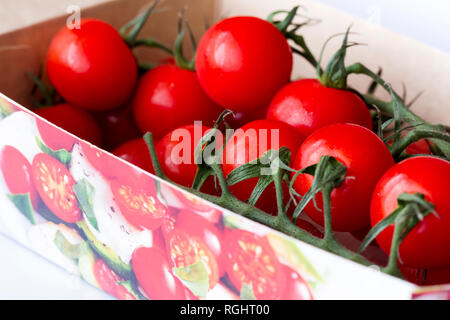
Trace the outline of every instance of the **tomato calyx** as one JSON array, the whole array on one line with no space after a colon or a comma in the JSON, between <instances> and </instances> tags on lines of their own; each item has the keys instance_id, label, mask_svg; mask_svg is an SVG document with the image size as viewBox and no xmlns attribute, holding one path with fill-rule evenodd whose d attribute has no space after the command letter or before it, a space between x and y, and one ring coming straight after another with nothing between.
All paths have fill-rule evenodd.
<instances>
[{"instance_id":1,"label":"tomato calyx","mask_svg":"<svg viewBox=\"0 0 450 320\"><path fill-rule=\"evenodd\" d=\"M434 209L434 204L425 200L425 196L420 193L411 194L407 193L402 193L397 197L398 207L391 214L379 222L370 230L360 247L359 252L363 252L374 239L384 230L390 225L395 224L394 233L391 243L388 265L382 270L386 273L402 277L398 264L398 261L402 259L399 254L399 248L401 243L413 228L428 215L432 213L438 216Z\"/></svg>"},{"instance_id":2,"label":"tomato calyx","mask_svg":"<svg viewBox=\"0 0 450 320\"><path fill-rule=\"evenodd\" d=\"M184 17L184 10L180 14L178 25L178 31L179 29L178 35L175 41L173 55L174 53L175 62L177 66L181 68L186 70L195 71L195 59L197 47L197 43L194 36L191 28L189 24ZM183 52L183 41L186 31L188 31L190 39L192 44L193 50L193 56L189 61L185 56Z\"/></svg>"}]
</instances>

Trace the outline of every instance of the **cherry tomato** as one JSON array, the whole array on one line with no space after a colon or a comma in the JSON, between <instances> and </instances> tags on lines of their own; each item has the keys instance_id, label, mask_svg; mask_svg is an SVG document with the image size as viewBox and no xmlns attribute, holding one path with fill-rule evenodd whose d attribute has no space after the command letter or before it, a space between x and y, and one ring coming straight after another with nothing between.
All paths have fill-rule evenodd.
<instances>
[{"instance_id":1,"label":"cherry tomato","mask_svg":"<svg viewBox=\"0 0 450 320\"><path fill-rule=\"evenodd\" d=\"M306 137L318 129L327 125L338 123L354 123L372 130L372 119L368 108L364 100L355 93L351 91L325 87L317 79L302 79L290 83L285 86L275 95L270 104L267 114L267 118L284 122L296 128L301 135Z\"/></svg>"},{"instance_id":2,"label":"cherry tomato","mask_svg":"<svg viewBox=\"0 0 450 320\"><path fill-rule=\"evenodd\" d=\"M134 120L132 108L131 104L115 110L104 112L98 112L93 114L101 129L103 146L107 150L112 150L116 148L127 141L142 137L142 136Z\"/></svg>"},{"instance_id":3,"label":"cherry tomato","mask_svg":"<svg viewBox=\"0 0 450 320\"><path fill-rule=\"evenodd\" d=\"M313 295L311 289L306 281L302 278L300 274L289 266L283 265L284 271L286 275L287 280L286 284L286 288L282 300L313 300Z\"/></svg>"},{"instance_id":4,"label":"cherry tomato","mask_svg":"<svg viewBox=\"0 0 450 320\"><path fill-rule=\"evenodd\" d=\"M222 215L221 211L213 207L203 199L194 196L186 192L180 192L175 190L176 197L181 201L183 205L183 209L186 209L191 211L202 217L211 223L215 224L221 221Z\"/></svg>"},{"instance_id":5,"label":"cherry tomato","mask_svg":"<svg viewBox=\"0 0 450 320\"><path fill-rule=\"evenodd\" d=\"M228 176L233 170L242 165L258 158L263 155L266 151L283 147L287 147L291 152L291 159L294 159L297 151L304 138L298 134L295 129L282 122L271 120L258 120L249 123L236 131L233 136L229 139L224 149L223 156L223 168L225 176ZM277 213L277 208L275 187L273 183L266 188L256 203L256 207L273 214ZM244 201L249 199L252 192L257 183L258 178L252 178L231 186L230 190L235 196ZM288 199L288 194L287 185L284 183L285 199Z\"/></svg>"},{"instance_id":6,"label":"cherry tomato","mask_svg":"<svg viewBox=\"0 0 450 320\"><path fill-rule=\"evenodd\" d=\"M222 233L215 225L211 223L206 219L191 211L187 210L183 210L177 215L175 227L185 231L187 233L192 236L200 239L206 244L209 249L214 255L217 262L221 261L222 251L223 246L222 243ZM223 276L223 269L219 273L219 277ZM224 266L218 265L219 269L220 269Z\"/></svg>"},{"instance_id":7,"label":"cherry tomato","mask_svg":"<svg viewBox=\"0 0 450 320\"><path fill-rule=\"evenodd\" d=\"M200 261L204 262L209 279L209 288L211 289L219 282L219 266L214 254L207 245L200 237L188 234L186 231L176 228L168 234L166 240L166 247L168 256L172 267L183 268L194 264Z\"/></svg>"},{"instance_id":8,"label":"cherry tomato","mask_svg":"<svg viewBox=\"0 0 450 320\"><path fill-rule=\"evenodd\" d=\"M142 138L131 140L123 144L114 150L113 154L149 172L154 173L152 162L147 146L145 142Z\"/></svg>"},{"instance_id":9,"label":"cherry tomato","mask_svg":"<svg viewBox=\"0 0 450 320\"><path fill-rule=\"evenodd\" d=\"M47 154L39 153L34 158L32 164L32 169L33 181L38 193L45 204L52 213L62 220L68 223L76 223L82 219L82 214L78 206L76 197L73 191L73 188L75 181L65 166L59 161Z\"/></svg>"},{"instance_id":10,"label":"cherry tomato","mask_svg":"<svg viewBox=\"0 0 450 320\"><path fill-rule=\"evenodd\" d=\"M137 66L135 58L132 52L115 29L105 22L94 19L81 19L80 28L70 29L66 26L59 31L53 39L48 50L46 65L48 76L51 82L62 97L75 106L94 111L102 111L114 109L122 104L132 95L137 78Z\"/></svg>"},{"instance_id":11,"label":"cherry tomato","mask_svg":"<svg viewBox=\"0 0 450 320\"><path fill-rule=\"evenodd\" d=\"M432 144L432 142L427 142L427 140L423 139L420 140L415 142L409 145L405 150L406 154L411 155L423 154L428 155L432 155L432 153L428 144L428 143ZM393 140L389 140L391 141L388 141L388 145L391 146L393 142ZM402 136L403 137L408 133L404 132L403 131Z\"/></svg>"},{"instance_id":12,"label":"cherry tomato","mask_svg":"<svg viewBox=\"0 0 450 320\"><path fill-rule=\"evenodd\" d=\"M227 124L233 129L237 129L253 121L258 120L265 119L266 117L268 107L263 107L265 108L260 108L255 110L251 110L246 112L244 111L237 111L233 112L233 115L228 116L226 119Z\"/></svg>"},{"instance_id":13,"label":"cherry tomato","mask_svg":"<svg viewBox=\"0 0 450 320\"><path fill-rule=\"evenodd\" d=\"M100 128L93 116L84 110L74 107L68 104L61 104L56 106L41 108L36 110L33 112L59 127L71 133L79 138L87 141L95 145L100 146L101 144L101 133ZM60 149L69 146L65 144L65 139L66 138L61 139L61 133L59 131L56 135L53 130L45 130L45 125L42 121L38 121L38 128L45 143L49 141L50 145L60 147L56 149ZM71 136L68 140L74 140ZM59 142L60 138L63 142Z\"/></svg>"},{"instance_id":14,"label":"cherry tomato","mask_svg":"<svg viewBox=\"0 0 450 320\"><path fill-rule=\"evenodd\" d=\"M346 177L352 177L345 179L339 187L334 189L331 194L331 205L332 225L334 230L351 232L362 229L370 224L370 200L376 184L381 177L390 167L394 165L394 161L388 149L378 136L366 128L352 124L335 124L317 130L306 139L298 151L294 164L294 169L299 170L308 166L318 163L321 157L325 155L332 156L347 167ZM323 225L322 194L320 193L315 196L317 205L320 211L317 210L312 201L307 205L305 212L317 223ZM301 174L294 183L294 188L300 195L304 195L311 187L314 177L307 174Z\"/></svg>"},{"instance_id":15,"label":"cherry tomato","mask_svg":"<svg viewBox=\"0 0 450 320\"><path fill-rule=\"evenodd\" d=\"M410 268L400 265L400 269L402 273L406 280L415 284L422 286L440 285L445 284L450 284L450 266L448 266L436 269L422 269Z\"/></svg>"},{"instance_id":16,"label":"cherry tomato","mask_svg":"<svg viewBox=\"0 0 450 320\"><path fill-rule=\"evenodd\" d=\"M111 180L111 188L115 199L124 217L128 221L134 226L138 228L145 228L151 230L157 229L162 223L164 218L167 214L167 208L156 198L156 191L145 187L140 187L136 185L126 184L116 180Z\"/></svg>"},{"instance_id":17,"label":"cherry tomato","mask_svg":"<svg viewBox=\"0 0 450 320\"><path fill-rule=\"evenodd\" d=\"M286 39L278 29L267 21L254 17L241 17L226 18L209 29L202 37L196 52L196 69L199 80L204 89L212 99L222 106L237 111L244 111L266 107L276 92L283 86L289 82L291 74L293 61L292 52Z\"/></svg>"},{"instance_id":18,"label":"cherry tomato","mask_svg":"<svg viewBox=\"0 0 450 320\"><path fill-rule=\"evenodd\" d=\"M114 271L110 269L106 263L103 260L99 259L94 262L94 274L95 278L99 284L101 289L120 300L136 300L133 294L128 291L120 282L123 281Z\"/></svg>"},{"instance_id":19,"label":"cherry tomato","mask_svg":"<svg viewBox=\"0 0 450 320\"><path fill-rule=\"evenodd\" d=\"M134 251L132 257L132 266L138 282L148 298L155 300L182 300L186 299L186 295L185 288L181 282L173 275L171 269L164 253L161 249L141 247Z\"/></svg>"},{"instance_id":20,"label":"cherry tomato","mask_svg":"<svg viewBox=\"0 0 450 320\"><path fill-rule=\"evenodd\" d=\"M272 248L266 238L261 237L244 230L235 229L226 231L224 241L224 253L225 267L227 274L231 281L238 291L241 291L243 284L250 285L256 298L263 300L267 300L282 299L285 290L287 278L283 267L279 262Z\"/></svg>"},{"instance_id":21,"label":"cherry tomato","mask_svg":"<svg viewBox=\"0 0 450 320\"><path fill-rule=\"evenodd\" d=\"M193 124L196 121L202 121L202 125L211 126L221 113L221 108L214 103L206 94L201 87L194 72L183 69L175 65L167 64L155 68L149 71L141 78L134 101L134 115L139 128L143 132L152 132L155 138L159 139L171 131L181 126Z\"/></svg>"},{"instance_id":22,"label":"cherry tomato","mask_svg":"<svg viewBox=\"0 0 450 320\"><path fill-rule=\"evenodd\" d=\"M39 197L33 182L31 165L22 153L14 147L7 145L0 150L0 169L2 172L4 180L9 190L13 194L29 194L32 205L34 209L38 209Z\"/></svg>"},{"instance_id":23,"label":"cherry tomato","mask_svg":"<svg viewBox=\"0 0 450 320\"><path fill-rule=\"evenodd\" d=\"M417 268L439 268L450 265L450 233L450 203L448 195L450 188L450 165L448 161L433 157L419 156L401 162L390 169L379 181L374 191L371 206L371 220L374 225L389 215L398 207L397 198L402 193L420 193L424 195L426 200L434 204L438 218L433 214L429 214L412 229L401 243L399 253L401 260L405 266ZM384 252L389 253L394 228L393 224L387 228L377 237L377 241Z\"/></svg>"},{"instance_id":24,"label":"cherry tomato","mask_svg":"<svg viewBox=\"0 0 450 320\"><path fill-rule=\"evenodd\" d=\"M167 177L175 182L187 187L191 187L197 172L198 167L194 160L195 150L202 137L209 132L210 128L205 126L195 125L188 125L176 129L164 136L156 146L156 151L163 171ZM213 178L211 175L205 182L201 190L212 194L216 193Z\"/></svg>"}]
</instances>

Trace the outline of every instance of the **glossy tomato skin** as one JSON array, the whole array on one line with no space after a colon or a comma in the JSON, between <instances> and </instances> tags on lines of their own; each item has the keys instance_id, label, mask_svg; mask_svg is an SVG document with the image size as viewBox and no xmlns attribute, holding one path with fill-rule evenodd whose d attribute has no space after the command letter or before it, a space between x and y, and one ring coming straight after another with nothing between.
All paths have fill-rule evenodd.
<instances>
[{"instance_id":1,"label":"glossy tomato skin","mask_svg":"<svg viewBox=\"0 0 450 320\"><path fill-rule=\"evenodd\" d=\"M163 171L167 177L175 182L187 187L191 187L197 172L198 166L194 161L195 150L203 135L207 134L211 128L209 127L198 125L187 125L178 128L170 132L162 138L156 146L156 152ZM213 178L211 175L205 182L201 190L205 192L213 194L216 193ZM184 153L186 149L191 154L189 155ZM182 151L180 147L185 147Z\"/></svg>"},{"instance_id":2,"label":"glossy tomato skin","mask_svg":"<svg viewBox=\"0 0 450 320\"><path fill-rule=\"evenodd\" d=\"M313 300L313 295L310 287L308 283L303 279L299 273L287 265L283 265L285 275L286 273L287 281L286 288L282 300Z\"/></svg>"},{"instance_id":3,"label":"glossy tomato skin","mask_svg":"<svg viewBox=\"0 0 450 320\"><path fill-rule=\"evenodd\" d=\"M94 19L81 19L80 28L70 29L66 27L62 28L54 37L48 50L46 65L48 76L51 82L62 97L75 106L94 111L102 111L114 109L122 104L131 96L137 80L137 65L134 55L116 30L110 25L105 22Z\"/></svg>"},{"instance_id":4,"label":"glossy tomato skin","mask_svg":"<svg viewBox=\"0 0 450 320\"><path fill-rule=\"evenodd\" d=\"M371 206L371 221L373 226L397 209L397 198L402 193L420 193L424 195L426 200L434 204L436 212L439 218L432 214L428 215L413 228L401 243L399 254L404 265L417 268L440 268L450 264L450 235L448 231L450 227L450 204L447 191L450 190L450 165L448 161L433 157L419 156L402 161L390 169L381 179L374 190ZM390 226L377 236L377 241L385 253L389 253L394 226Z\"/></svg>"},{"instance_id":5,"label":"glossy tomato skin","mask_svg":"<svg viewBox=\"0 0 450 320\"><path fill-rule=\"evenodd\" d=\"M93 268L95 278L100 286L101 289L120 300L136 300L133 294L132 294L123 286L119 282L124 280L116 275L103 260L97 259L94 264L94 270Z\"/></svg>"},{"instance_id":6,"label":"glossy tomato skin","mask_svg":"<svg viewBox=\"0 0 450 320\"><path fill-rule=\"evenodd\" d=\"M226 177L235 169L243 164L247 163L260 157L267 151L273 149L278 149L282 147L287 147L291 152L291 159L295 159L295 155L303 140L303 137L297 133L295 129L282 122L271 120L257 120L249 123L236 131L224 147L222 168ZM256 203L256 207L269 213L275 214L277 210L276 196L273 182L263 193ZM251 178L236 184L230 187L231 192L242 201L248 200L253 190L257 183L258 178ZM288 199L287 185L284 184L285 198ZM276 134L280 135L277 143Z\"/></svg>"},{"instance_id":7,"label":"glossy tomato skin","mask_svg":"<svg viewBox=\"0 0 450 320\"><path fill-rule=\"evenodd\" d=\"M237 229L231 230L226 229L224 242L224 260L226 272L230 280L236 289L240 292L244 283L251 286L256 299L265 300L273 300L282 298L286 287L287 278L283 267L277 258L267 239L244 230Z\"/></svg>"},{"instance_id":8,"label":"glossy tomato skin","mask_svg":"<svg viewBox=\"0 0 450 320\"><path fill-rule=\"evenodd\" d=\"M153 300L182 300L186 299L185 289L182 283L173 275L165 254L161 249L141 247L134 251L132 257L132 266L138 282L140 286L144 291L147 297Z\"/></svg>"},{"instance_id":9,"label":"glossy tomato skin","mask_svg":"<svg viewBox=\"0 0 450 320\"><path fill-rule=\"evenodd\" d=\"M65 222L70 223L76 223L82 219L82 214L80 209L79 209L76 197L73 191L73 188L75 181L66 167L59 161L47 154L43 153L39 153L34 158L32 164L32 172L34 184L42 200L51 212L56 216Z\"/></svg>"},{"instance_id":10,"label":"glossy tomato skin","mask_svg":"<svg viewBox=\"0 0 450 320\"><path fill-rule=\"evenodd\" d=\"M290 83L279 90L271 102L267 114L267 118L284 122L296 128L301 135L307 136L322 127L336 123L354 123L372 130L372 119L368 108L364 100L355 93L351 91L325 87L316 79L302 79Z\"/></svg>"},{"instance_id":11,"label":"glossy tomato skin","mask_svg":"<svg viewBox=\"0 0 450 320\"><path fill-rule=\"evenodd\" d=\"M5 145L0 152L0 169L6 184L9 190L12 194L29 194L32 205L34 209L37 209L39 204L39 197L33 182L31 165L22 153L13 146Z\"/></svg>"},{"instance_id":12,"label":"glossy tomato skin","mask_svg":"<svg viewBox=\"0 0 450 320\"><path fill-rule=\"evenodd\" d=\"M276 92L283 86L289 82L291 74L293 61L292 53L287 41L280 31L267 21L255 17L242 16L224 19L209 29L202 37L196 52L196 69L199 80L204 89L212 99L222 106L237 111L244 111L266 107Z\"/></svg>"},{"instance_id":13,"label":"glossy tomato skin","mask_svg":"<svg viewBox=\"0 0 450 320\"><path fill-rule=\"evenodd\" d=\"M331 192L331 205L332 225L334 230L351 232L362 229L370 224L370 200L376 184L383 174L394 165L394 161L388 149L378 136L366 128L353 124L335 124L317 130L306 139L298 151L294 164L294 169L299 170L311 165L317 164L322 156L327 155L332 156L347 167L346 177L353 177L344 180L340 186ZM315 207L312 201L307 205L305 212L317 223L323 225L322 194L320 193L315 196L319 212ZM304 195L311 187L314 177L307 174L298 175L293 187L300 195Z\"/></svg>"},{"instance_id":14,"label":"glossy tomato skin","mask_svg":"<svg viewBox=\"0 0 450 320\"><path fill-rule=\"evenodd\" d=\"M137 139L131 140L123 144L114 150L113 149L113 154L139 167L148 172L154 173L152 162L147 146L145 142L141 137Z\"/></svg>"},{"instance_id":15,"label":"glossy tomato skin","mask_svg":"<svg viewBox=\"0 0 450 320\"><path fill-rule=\"evenodd\" d=\"M56 106L41 108L34 111L34 112L48 121L82 139L87 141L100 147L102 142L100 128L93 116L87 112L81 109L68 104L61 104ZM65 144L65 138L61 138L61 133L56 134L53 130L44 129L45 124L38 120L38 128L45 143L51 147L58 147L56 149L68 148L69 146ZM73 139L71 136L69 139Z\"/></svg>"},{"instance_id":16,"label":"glossy tomato skin","mask_svg":"<svg viewBox=\"0 0 450 320\"><path fill-rule=\"evenodd\" d=\"M165 64L157 67L149 71L141 78L134 101L134 115L137 125L143 133L151 132L156 139L159 139L171 131L183 125L191 125L196 121L201 121L204 126L212 126L222 111L220 107L213 102L202 89L194 72L184 69L172 64Z\"/></svg>"}]
</instances>

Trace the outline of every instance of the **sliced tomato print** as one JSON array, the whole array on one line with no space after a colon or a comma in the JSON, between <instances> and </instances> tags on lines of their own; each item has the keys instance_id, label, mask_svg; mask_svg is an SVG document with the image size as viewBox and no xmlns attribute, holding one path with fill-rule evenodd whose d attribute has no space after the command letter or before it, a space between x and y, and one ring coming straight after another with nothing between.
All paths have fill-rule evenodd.
<instances>
[{"instance_id":1,"label":"sliced tomato print","mask_svg":"<svg viewBox=\"0 0 450 320\"><path fill-rule=\"evenodd\" d=\"M136 300L135 296L131 293L122 285L119 283L124 280L122 279L112 270L108 266L103 260L99 259L94 262L94 275L101 288L106 292L110 294L118 299L123 300Z\"/></svg>"}]
</instances>

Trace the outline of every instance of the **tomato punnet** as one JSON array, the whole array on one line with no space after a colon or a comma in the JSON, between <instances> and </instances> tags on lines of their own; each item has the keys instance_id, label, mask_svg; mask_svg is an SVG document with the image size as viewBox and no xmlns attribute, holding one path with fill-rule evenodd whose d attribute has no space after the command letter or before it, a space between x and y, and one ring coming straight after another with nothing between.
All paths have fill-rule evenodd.
<instances>
[{"instance_id":1,"label":"tomato punnet","mask_svg":"<svg viewBox=\"0 0 450 320\"><path fill-rule=\"evenodd\" d=\"M155 188L141 187L135 184L126 184L120 181L112 180L111 183L111 188L115 199L125 219L138 228L145 228L151 230L157 229L162 223L164 218L167 214L167 209L157 198Z\"/></svg>"},{"instance_id":2,"label":"tomato punnet","mask_svg":"<svg viewBox=\"0 0 450 320\"><path fill-rule=\"evenodd\" d=\"M195 162L195 150L202 137L210 131L210 127L198 125L186 125L170 132L160 140L156 147L157 155L163 171L167 177L175 182L187 187L191 187L197 172L198 166ZM212 194L217 193L215 189L213 177L211 176L206 180L201 189L203 191ZM189 154L185 154L186 150Z\"/></svg>"},{"instance_id":3,"label":"tomato punnet","mask_svg":"<svg viewBox=\"0 0 450 320\"><path fill-rule=\"evenodd\" d=\"M94 264L94 275L101 289L110 294L118 299L123 300L136 300L135 296L131 293L122 285L119 283L124 280L122 279L112 270L108 266L103 260L97 259Z\"/></svg>"},{"instance_id":4,"label":"tomato punnet","mask_svg":"<svg viewBox=\"0 0 450 320\"><path fill-rule=\"evenodd\" d=\"M201 239L207 246L214 255L217 262L221 262L222 250L223 247L222 242L222 233L216 226L206 219L199 215L191 211L187 210L182 210L177 216L176 220L175 227L185 231L185 232L194 237ZM222 269L219 273L219 277L223 276L224 271ZM224 266L218 265L220 270Z\"/></svg>"},{"instance_id":5,"label":"tomato punnet","mask_svg":"<svg viewBox=\"0 0 450 320\"><path fill-rule=\"evenodd\" d=\"M202 217L211 223L215 224L220 222L222 217L222 212L219 210L211 206L206 200L193 196L188 193L183 193L174 189L176 196L183 206L183 210L185 209L193 212Z\"/></svg>"},{"instance_id":6,"label":"tomato punnet","mask_svg":"<svg viewBox=\"0 0 450 320\"><path fill-rule=\"evenodd\" d=\"M220 107L213 102L206 94L201 87L196 76L195 72L183 69L175 65L167 64L155 68L149 71L141 78L134 101L134 115L138 126L143 133L151 132L156 139L159 139L171 131L181 126L192 124L196 121L202 121L202 125L212 126L222 111Z\"/></svg>"},{"instance_id":7,"label":"tomato punnet","mask_svg":"<svg viewBox=\"0 0 450 320\"><path fill-rule=\"evenodd\" d=\"M173 275L165 254L161 249L141 247L134 251L132 257L132 266L138 282L148 298L155 300L182 300L186 299L186 290L182 283Z\"/></svg>"},{"instance_id":8,"label":"tomato punnet","mask_svg":"<svg viewBox=\"0 0 450 320\"><path fill-rule=\"evenodd\" d=\"M424 195L426 200L435 205L435 211L439 216L438 218L432 213L423 218L408 234L401 243L399 253L402 263L406 266L417 268L440 268L450 265L450 233L450 202L448 197L450 188L450 165L448 161L433 157L419 156L402 161L385 173L378 183L373 193L371 208L371 220L374 225L389 215L398 207L397 198L402 193L420 193ZM389 252L394 226L387 227L376 239L382 249L387 253Z\"/></svg>"},{"instance_id":9,"label":"tomato punnet","mask_svg":"<svg viewBox=\"0 0 450 320\"><path fill-rule=\"evenodd\" d=\"M60 162L48 154L42 153L38 153L34 158L32 162L32 169L33 181L38 193L45 204L53 214L62 220L68 223L76 223L82 219L82 214L80 209L79 209L76 197L73 191L73 187L76 182L66 167Z\"/></svg>"},{"instance_id":10,"label":"tomato punnet","mask_svg":"<svg viewBox=\"0 0 450 320\"><path fill-rule=\"evenodd\" d=\"M96 19L81 19L80 28L70 29L66 27L62 28L54 37L48 50L46 63L47 73L52 84L63 98L75 106L94 111L102 111L114 109L122 104L132 95L137 79L137 63L132 52L115 29L107 23Z\"/></svg>"},{"instance_id":11,"label":"tomato punnet","mask_svg":"<svg viewBox=\"0 0 450 320\"><path fill-rule=\"evenodd\" d=\"M287 279L286 288L284 294L281 298L283 300L313 300L313 295L310 287L308 283L303 279L299 273L287 265L283 265L284 271L286 275Z\"/></svg>"},{"instance_id":12,"label":"tomato punnet","mask_svg":"<svg viewBox=\"0 0 450 320\"><path fill-rule=\"evenodd\" d=\"M93 114L101 129L103 147L107 150L112 150L116 148L127 141L142 137L142 136L134 120L132 108L131 104L115 110L104 112L98 112Z\"/></svg>"},{"instance_id":13,"label":"tomato punnet","mask_svg":"<svg viewBox=\"0 0 450 320\"><path fill-rule=\"evenodd\" d=\"M294 169L299 170L319 162L320 158L325 155L332 156L347 167L346 177L352 177L344 180L340 186L331 192L331 205L332 225L334 230L350 232L362 229L370 224L370 200L376 184L383 174L394 165L394 161L388 149L380 138L376 134L364 127L353 124L334 124L317 130L306 139L298 151L294 164ZM312 201L305 207L305 212L317 223L323 225L322 193L315 195L319 212ZM300 174L294 183L294 188L300 195L304 195L311 187L314 177L307 174Z\"/></svg>"},{"instance_id":14,"label":"tomato punnet","mask_svg":"<svg viewBox=\"0 0 450 320\"><path fill-rule=\"evenodd\" d=\"M226 229L224 242L224 252L225 268L229 278L238 291L241 291L244 283L251 286L254 294L257 299L266 300L273 300L282 298L286 288L287 279L285 270L281 264L277 259L276 255L266 238L261 237L247 231L238 229L230 230Z\"/></svg>"},{"instance_id":15,"label":"tomato punnet","mask_svg":"<svg viewBox=\"0 0 450 320\"><path fill-rule=\"evenodd\" d=\"M318 129L327 125L338 123L354 123L372 130L372 119L368 107L362 98L352 91L330 88L324 86L316 79L302 79L290 83L279 90L271 102L267 114L267 118L284 122L296 128L300 134L306 137Z\"/></svg>"},{"instance_id":16,"label":"tomato punnet","mask_svg":"<svg viewBox=\"0 0 450 320\"><path fill-rule=\"evenodd\" d=\"M39 197L33 182L31 165L22 153L13 146L5 145L0 152L0 169L3 175L4 180L9 190L13 194L29 194L32 205L35 210L38 208L39 202Z\"/></svg>"},{"instance_id":17,"label":"tomato punnet","mask_svg":"<svg viewBox=\"0 0 450 320\"><path fill-rule=\"evenodd\" d=\"M42 108L34 110L35 113L40 116L59 127L86 141L98 146L101 146L102 141L100 128L93 116L85 111L68 104L62 104L54 106ZM60 147L58 149L66 148L69 146L65 144L65 139L61 139L61 134L59 132L55 134L55 132L51 130L45 130L44 126L49 126L41 121L38 121L38 126L41 136L45 143L49 141L49 147ZM60 138L63 142L59 142ZM74 139L71 136L70 139Z\"/></svg>"},{"instance_id":18,"label":"tomato punnet","mask_svg":"<svg viewBox=\"0 0 450 320\"><path fill-rule=\"evenodd\" d=\"M189 266L201 261L204 263L209 279L209 288L211 289L219 282L219 265L214 254L202 238L202 236L196 236L188 233L181 229L176 228L166 236L166 248L169 261L173 267L181 268Z\"/></svg>"},{"instance_id":19,"label":"tomato punnet","mask_svg":"<svg viewBox=\"0 0 450 320\"><path fill-rule=\"evenodd\" d=\"M283 86L289 82L292 70L293 60L292 52L286 39L278 29L267 21L254 17L243 16L224 19L209 29L202 37L196 52L196 69L199 80L204 89L212 99L222 106L237 111L244 111L266 107L277 91Z\"/></svg>"},{"instance_id":20,"label":"tomato punnet","mask_svg":"<svg viewBox=\"0 0 450 320\"><path fill-rule=\"evenodd\" d=\"M73 145L77 142L76 138L68 134L62 134L60 129L51 124L50 124L43 120L36 118L36 122L39 134L44 144L53 150L57 150L64 149L71 152Z\"/></svg>"},{"instance_id":21,"label":"tomato punnet","mask_svg":"<svg viewBox=\"0 0 450 320\"><path fill-rule=\"evenodd\" d=\"M235 169L242 165L258 158L263 155L266 151L283 147L287 147L291 152L291 159L295 159L295 155L303 140L302 136L298 134L294 128L282 122L271 120L256 120L245 125L234 133L225 146L223 154L223 169L226 177ZM277 206L275 188L273 183L266 188L256 203L256 207L264 211L274 214L277 212ZM231 192L242 201L248 200L253 190L257 183L258 178L251 178L236 184L230 187ZM285 199L288 199L288 194L287 185L284 183L285 191ZM278 141L275 135L278 133Z\"/></svg>"},{"instance_id":22,"label":"tomato punnet","mask_svg":"<svg viewBox=\"0 0 450 320\"><path fill-rule=\"evenodd\" d=\"M149 172L154 173L152 162L147 146L145 142L141 137L137 139L131 140L123 144L114 150L113 154Z\"/></svg>"}]
</instances>

